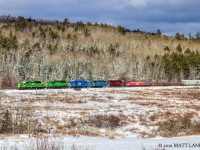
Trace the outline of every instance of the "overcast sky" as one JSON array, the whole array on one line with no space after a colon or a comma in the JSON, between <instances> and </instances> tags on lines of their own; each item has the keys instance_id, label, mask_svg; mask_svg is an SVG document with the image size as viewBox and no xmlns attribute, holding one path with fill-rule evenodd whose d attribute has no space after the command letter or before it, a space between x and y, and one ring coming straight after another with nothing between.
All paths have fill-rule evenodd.
<instances>
[{"instance_id":1,"label":"overcast sky","mask_svg":"<svg viewBox=\"0 0 200 150\"><path fill-rule=\"evenodd\" d=\"M82 21L85 22L89 21L93 23L97 22L101 22L110 24L115 26L120 25L130 29L138 29L143 30L149 32L155 32L158 28L165 34L170 35L174 35L177 31L186 35L189 33L195 34L195 33L200 31L200 0L0 0L0 15L10 15L16 17L20 15L26 17L45 19L57 19L62 21L64 18L68 18L70 22Z\"/></svg>"}]
</instances>

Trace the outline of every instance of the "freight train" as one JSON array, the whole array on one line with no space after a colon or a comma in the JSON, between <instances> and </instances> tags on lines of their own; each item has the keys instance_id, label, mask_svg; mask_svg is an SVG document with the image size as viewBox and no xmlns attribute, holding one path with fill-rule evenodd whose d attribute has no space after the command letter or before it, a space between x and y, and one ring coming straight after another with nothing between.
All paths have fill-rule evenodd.
<instances>
[{"instance_id":1,"label":"freight train","mask_svg":"<svg viewBox=\"0 0 200 150\"><path fill-rule=\"evenodd\" d=\"M34 81L20 82L17 87L19 90L30 89L37 89L48 88L46 89L53 88L84 88L89 87L93 88L112 87L137 87L142 86L140 87L149 86L192 86L190 85L196 86L200 86L200 80L182 80L182 83L169 83L171 84L165 83L150 83L142 81L129 81L125 82L121 80L108 80L110 81L98 80L89 81L85 80L73 80L68 82L64 81L48 81L44 83L43 83L40 81Z\"/></svg>"}]
</instances>

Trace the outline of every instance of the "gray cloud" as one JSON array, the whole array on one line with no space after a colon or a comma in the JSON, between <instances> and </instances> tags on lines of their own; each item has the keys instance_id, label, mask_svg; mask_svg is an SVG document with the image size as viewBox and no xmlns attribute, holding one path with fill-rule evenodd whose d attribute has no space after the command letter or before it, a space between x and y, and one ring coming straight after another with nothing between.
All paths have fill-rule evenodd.
<instances>
[{"instance_id":1,"label":"gray cloud","mask_svg":"<svg viewBox=\"0 0 200 150\"><path fill-rule=\"evenodd\" d=\"M200 30L199 26L200 22L200 12L199 10L200 4L198 0L170 0L166 1L160 0L103 0L99 1L91 0L59 0L55 1L45 0L36 0L32 1L24 0L0 0L0 15L6 15L17 16L21 15L27 17L38 18L42 18L57 19L62 20L65 18L69 18L70 21L75 22L80 20L84 21L99 22L111 23L113 25L122 25L127 28L134 29L138 29L144 30L149 32L153 32L160 28L163 33L170 34L175 34L176 32L180 32L186 34L190 32L194 34Z\"/></svg>"}]
</instances>

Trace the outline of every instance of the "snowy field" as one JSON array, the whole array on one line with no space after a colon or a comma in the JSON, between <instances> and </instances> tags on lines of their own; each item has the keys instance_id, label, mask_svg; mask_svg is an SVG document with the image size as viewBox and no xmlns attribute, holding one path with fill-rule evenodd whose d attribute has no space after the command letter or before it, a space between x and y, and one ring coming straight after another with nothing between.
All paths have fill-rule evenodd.
<instances>
[{"instance_id":1,"label":"snowy field","mask_svg":"<svg viewBox=\"0 0 200 150\"><path fill-rule=\"evenodd\" d=\"M0 90L0 105L16 113L23 112L25 118L29 118L32 131L33 130L38 130L55 135L61 133L63 137L58 138L64 143L65 147L73 144L84 145L96 150L103 149L113 150L117 149L121 150L130 149L178 149L189 149L193 148L200 149L197 145L200 140L200 136L195 135L184 137L189 133L180 133L181 137L167 138L157 138L160 136L154 136L158 127L158 123L171 119L175 119L186 115L196 122L200 121L200 87L189 87L183 86L167 87L152 87L108 88L87 88L79 90L69 89L53 89L31 90ZM0 146L19 144L21 149L33 140L33 137L29 139L26 135L4 137L0 138ZM188 144L196 143L196 147ZM186 145L178 145L176 144L187 143ZM73 138L77 135L81 137Z\"/></svg>"},{"instance_id":2,"label":"snowy field","mask_svg":"<svg viewBox=\"0 0 200 150\"><path fill-rule=\"evenodd\" d=\"M75 138L70 136L58 136L51 139L49 139L53 141L57 144L62 146L59 146L64 150L199 150L200 148L200 136L175 137L173 138L161 138L141 139L137 139L139 138L133 136L131 137L122 138L116 139L111 140L103 137L94 137L80 136L79 138ZM10 136L1 140L0 141L0 148L4 150L30 150L32 149L37 150L37 148L36 144L38 139L32 138L28 138L28 136L26 135L22 135L18 136Z\"/></svg>"}]
</instances>

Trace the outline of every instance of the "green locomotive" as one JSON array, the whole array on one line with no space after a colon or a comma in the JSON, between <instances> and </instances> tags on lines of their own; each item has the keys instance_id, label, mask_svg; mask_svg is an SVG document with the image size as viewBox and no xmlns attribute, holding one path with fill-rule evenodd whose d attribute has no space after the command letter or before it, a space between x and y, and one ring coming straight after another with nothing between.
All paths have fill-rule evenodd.
<instances>
[{"instance_id":1,"label":"green locomotive","mask_svg":"<svg viewBox=\"0 0 200 150\"><path fill-rule=\"evenodd\" d=\"M46 81L44 86L47 88L66 88L67 86L67 85L66 81L47 81L47 83Z\"/></svg>"},{"instance_id":2,"label":"green locomotive","mask_svg":"<svg viewBox=\"0 0 200 150\"><path fill-rule=\"evenodd\" d=\"M22 82L18 83L18 88L19 90L28 89L38 89L43 88L43 86L41 82L39 81L28 81L26 82Z\"/></svg>"}]
</instances>

